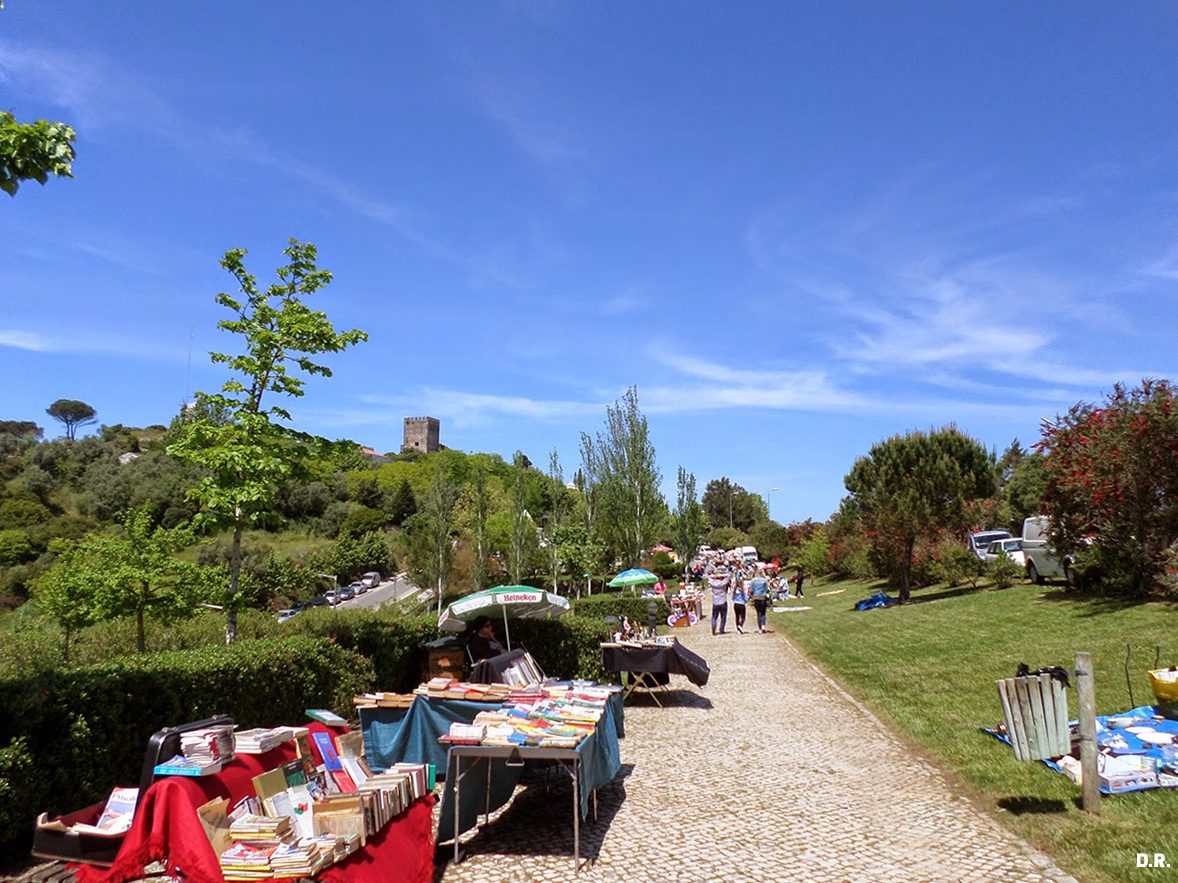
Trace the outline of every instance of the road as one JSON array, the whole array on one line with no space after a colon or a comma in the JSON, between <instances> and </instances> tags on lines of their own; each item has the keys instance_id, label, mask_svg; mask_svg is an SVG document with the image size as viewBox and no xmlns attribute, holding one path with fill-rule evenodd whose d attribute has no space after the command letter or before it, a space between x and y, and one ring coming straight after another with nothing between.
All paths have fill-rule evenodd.
<instances>
[{"instance_id":1,"label":"road","mask_svg":"<svg viewBox=\"0 0 1178 883\"><path fill-rule=\"evenodd\" d=\"M418 586L408 580L403 573L385 580L377 587L361 595L357 595L353 600L342 602L336 608L377 608L387 603L403 600L411 597L421 590Z\"/></svg>"}]
</instances>

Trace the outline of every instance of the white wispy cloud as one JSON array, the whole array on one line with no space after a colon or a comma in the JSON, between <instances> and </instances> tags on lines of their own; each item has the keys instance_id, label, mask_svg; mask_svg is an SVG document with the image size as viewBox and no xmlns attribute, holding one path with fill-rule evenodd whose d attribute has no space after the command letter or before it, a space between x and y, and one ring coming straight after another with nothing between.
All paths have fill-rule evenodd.
<instances>
[{"instance_id":1,"label":"white wispy cloud","mask_svg":"<svg viewBox=\"0 0 1178 883\"><path fill-rule=\"evenodd\" d=\"M106 355L147 359L155 361L182 362L188 357L185 348L171 345L166 341L140 339L97 330L89 328L83 331L72 329L52 334L9 328L0 328L0 347L50 354L55 353Z\"/></svg>"},{"instance_id":2,"label":"white wispy cloud","mask_svg":"<svg viewBox=\"0 0 1178 883\"><path fill-rule=\"evenodd\" d=\"M1178 246L1159 259L1148 264L1139 271L1146 276L1161 278L1169 280L1178 281Z\"/></svg>"},{"instance_id":3,"label":"white wispy cloud","mask_svg":"<svg viewBox=\"0 0 1178 883\"><path fill-rule=\"evenodd\" d=\"M34 352L51 352L58 351L54 341L40 334L14 329L0 329L0 347L19 349Z\"/></svg>"}]
</instances>

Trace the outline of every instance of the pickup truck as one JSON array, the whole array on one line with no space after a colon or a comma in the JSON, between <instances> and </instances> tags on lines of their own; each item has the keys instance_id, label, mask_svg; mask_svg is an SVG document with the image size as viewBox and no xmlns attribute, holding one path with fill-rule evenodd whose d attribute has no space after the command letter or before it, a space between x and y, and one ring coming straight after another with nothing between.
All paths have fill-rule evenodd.
<instances>
[{"instance_id":1,"label":"pickup truck","mask_svg":"<svg viewBox=\"0 0 1178 883\"><path fill-rule=\"evenodd\" d=\"M1043 514L1025 518L1022 531L1022 551L1024 556L1027 578L1034 583L1042 584L1046 578L1068 578L1066 560L1059 555L1051 543L1049 535L1050 525L1049 518Z\"/></svg>"}]
</instances>

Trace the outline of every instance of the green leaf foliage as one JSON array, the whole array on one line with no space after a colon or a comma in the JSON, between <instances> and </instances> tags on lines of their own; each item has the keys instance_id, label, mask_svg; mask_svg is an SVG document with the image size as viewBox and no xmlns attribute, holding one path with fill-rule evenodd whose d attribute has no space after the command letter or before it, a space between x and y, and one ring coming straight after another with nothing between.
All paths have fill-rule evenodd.
<instances>
[{"instance_id":1,"label":"green leaf foliage","mask_svg":"<svg viewBox=\"0 0 1178 883\"><path fill-rule=\"evenodd\" d=\"M49 176L72 177L71 163L75 158L76 133L73 128L62 123L42 120L24 124L18 123L11 113L0 110L0 190L14 197L22 181L33 180L43 185L48 181Z\"/></svg>"}]
</instances>

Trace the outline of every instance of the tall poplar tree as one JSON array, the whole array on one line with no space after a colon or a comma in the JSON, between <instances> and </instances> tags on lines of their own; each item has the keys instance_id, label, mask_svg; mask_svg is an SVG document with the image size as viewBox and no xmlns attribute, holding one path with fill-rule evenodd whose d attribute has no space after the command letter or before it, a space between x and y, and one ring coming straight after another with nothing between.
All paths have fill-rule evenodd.
<instances>
[{"instance_id":1,"label":"tall poplar tree","mask_svg":"<svg viewBox=\"0 0 1178 883\"><path fill-rule=\"evenodd\" d=\"M696 496L696 477L680 466L677 475L677 493L676 506L673 516L677 551L681 557L685 573L703 538L710 528L709 520Z\"/></svg>"},{"instance_id":2,"label":"tall poplar tree","mask_svg":"<svg viewBox=\"0 0 1178 883\"><path fill-rule=\"evenodd\" d=\"M310 308L305 301L332 281L331 272L317 268L317 247L292 238L284 252L290 262L277 270L277 280L263 290L244 266L245 249L231 249L219 262L236 280L240 294L219 293L215 301L232 312L234 318L218 321L218 327L240 337L241 353L210 352L213 363L227 365L231 374L218 393L196 393L198 412L224 415L219 421L200 417L183 423L179 440L168 447L169 453L202 469L206 474L188 495L201 505L198 524L232 531L226 643L232 643L236 633L236 614L241 602L240 575L242 530L260 522L273 513L277 489L283 482L305 474L314 448L325 442L286 426L291 417L285 407L270 403L275 396L303 397L305 376L331 377L331 369L311 359L318 354L340 352L368 338L362 330L337 332L324 312Z\"/></svg>"},{"instance_id":3,"label":"tall poplar tree","mask_svg":"<svg viewBox=\"0 0 1178 883\"><path fill-rule=\"evenodd\" d=\"M661 474L658 468L646 418L639 410L637 388L632 386L614 405L607 408L605 431L597 435L596 457L600 465L601 504L608 531L606 535L613 553L628 567L638 565L643 551L654 543L666 517L666 503L659 490Z\"/></svg>"}]
</instances>

